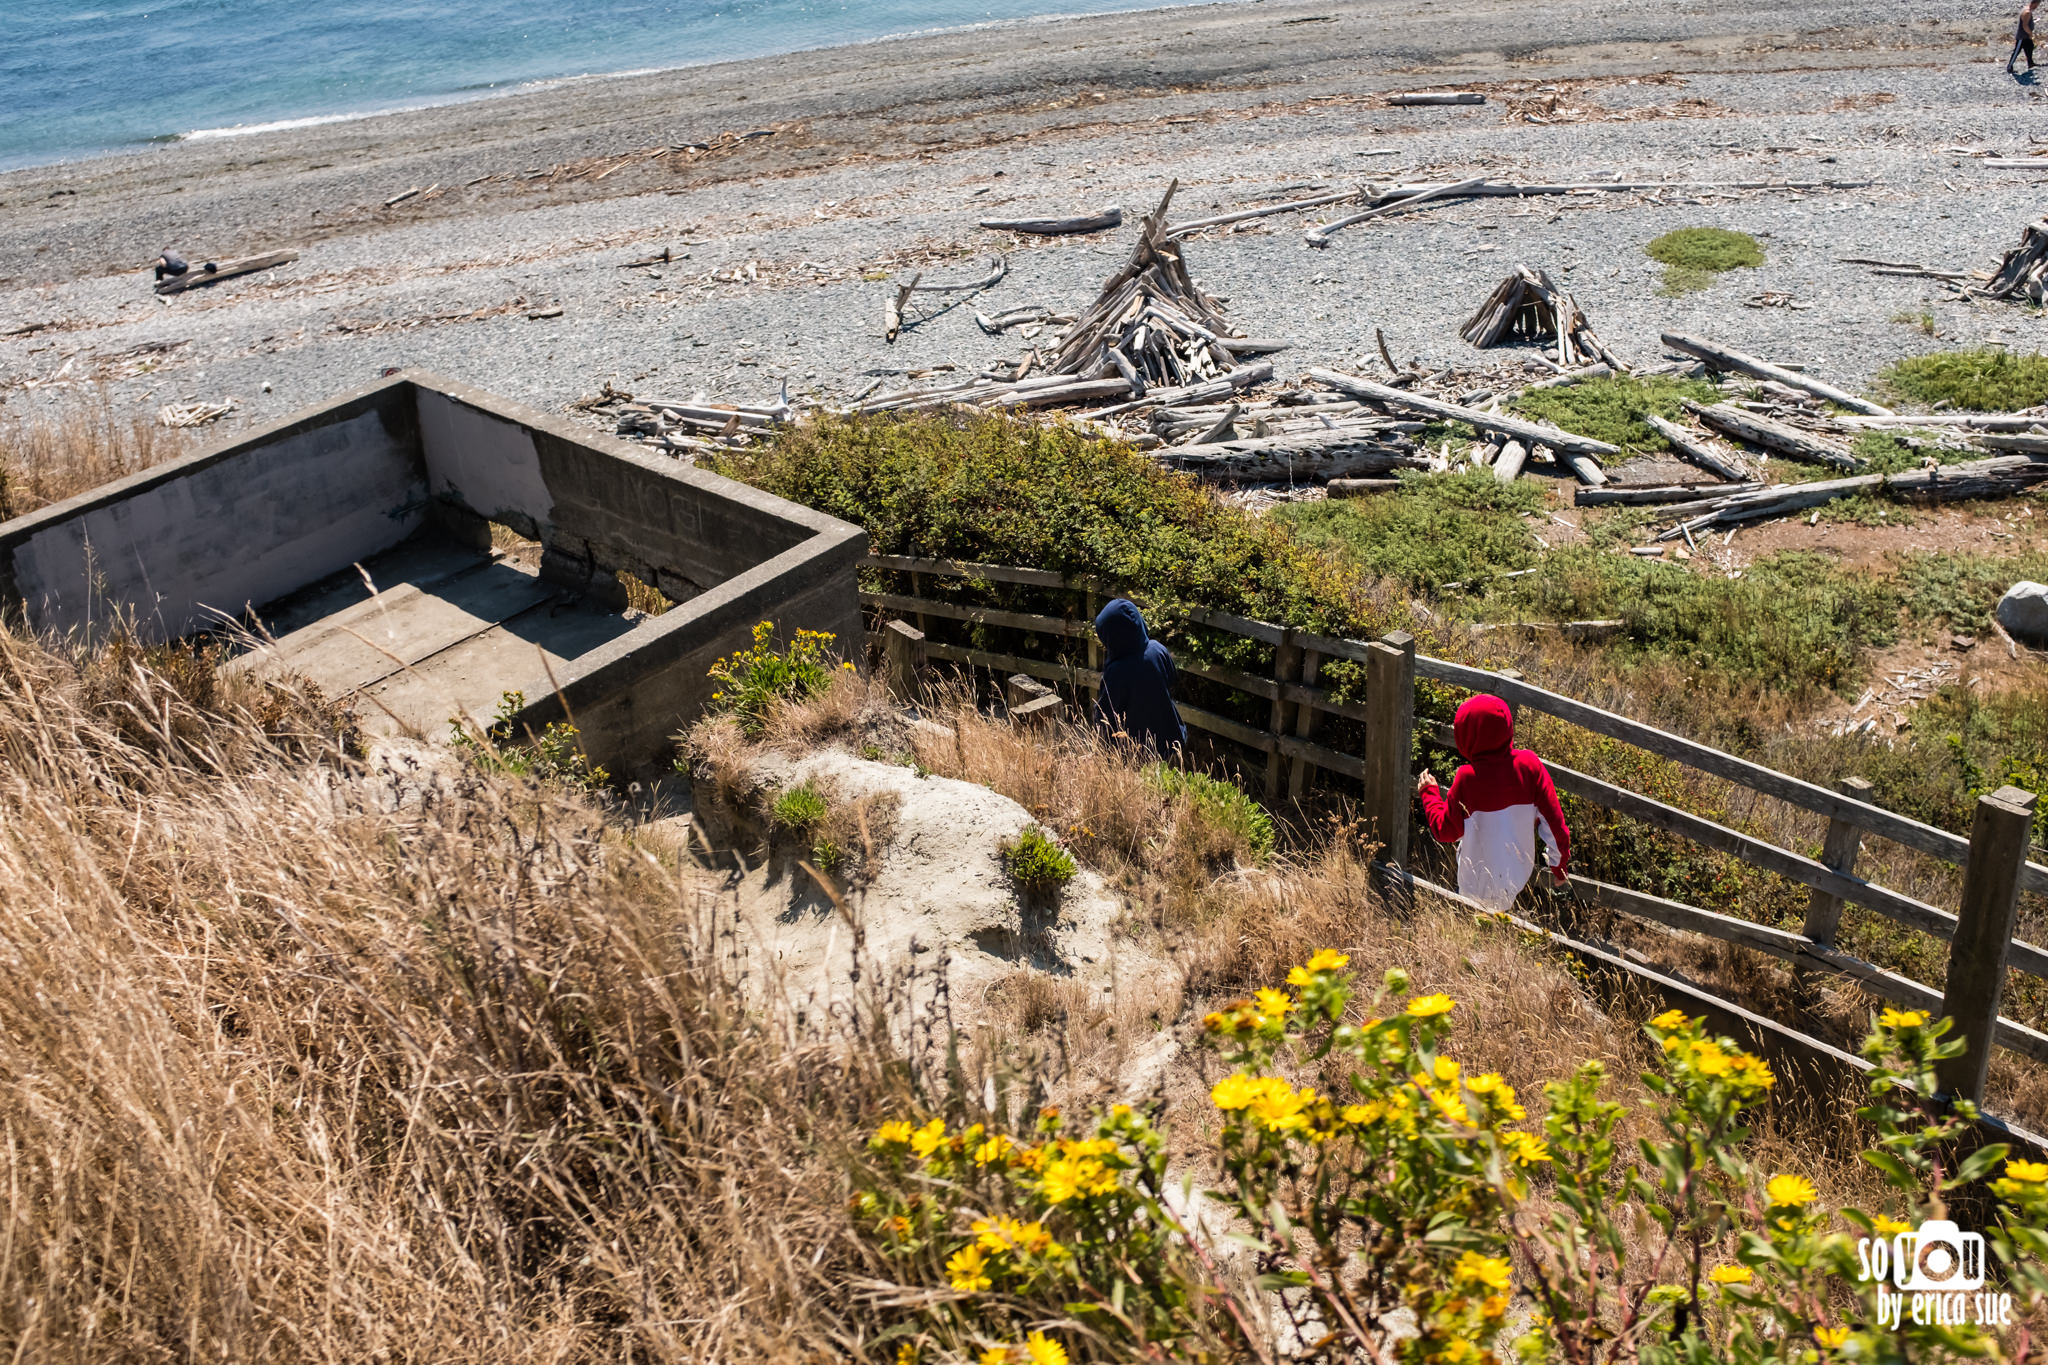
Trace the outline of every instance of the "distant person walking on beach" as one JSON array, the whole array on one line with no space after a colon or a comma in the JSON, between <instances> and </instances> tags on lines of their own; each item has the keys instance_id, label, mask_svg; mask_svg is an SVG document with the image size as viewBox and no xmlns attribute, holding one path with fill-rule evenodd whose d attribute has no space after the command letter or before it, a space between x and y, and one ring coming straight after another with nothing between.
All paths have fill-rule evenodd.
<instances>
[{"instance_id":1,"label":"distant person walking on beach","mask_svg":"<svg viewBox=\"0 0 2048 1365\"><path fill-rule=\"evenodd\" d=\"M2033 28L2035 7L2039 0L2027 0L2018 18L2014 46L2008 60L2008 74L2015 74L2015 63L2024 52L2029 72L2035 68Z\"/></svg>"}]
</instances>

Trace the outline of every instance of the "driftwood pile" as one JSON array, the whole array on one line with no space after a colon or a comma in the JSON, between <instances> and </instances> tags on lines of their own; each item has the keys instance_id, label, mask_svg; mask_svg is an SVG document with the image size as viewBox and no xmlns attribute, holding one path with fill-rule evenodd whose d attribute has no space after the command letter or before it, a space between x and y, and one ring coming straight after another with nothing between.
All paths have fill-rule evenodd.
<instances>
[{"instance_id":1,"label":"driftwood pile","mask_svg":"<svg viewBox=\"0 0 2048 1365\"><path fill-rule=\"evenodd\" d=\"M1477 349L1487 349L1512 341L1556 341L1558 362L1569 367L1598 361L1621 373L1627 370L1594 334L1589 321L1570 294L1560 289L1546 272L1518 265L1460 330L1463 338Z\"/></svg>"},{"instance_id":2,"label":"driftwood pile","mask_svg":"<svg viewBox=\"0 0 2048 1365\"><path fill-rule=\"evenodd\" d=\"M2007 253L1987 284L1975 292L1994 299L2016 299L2039 306L2048 301L2048 219L2027 225L2023 231L2020 243Z\"/></svg>"},{"instance_id":3,"label":"driftwood pile","mask_svg":"<svg viewBox=\"0 0 2048 1365\"><path fill-rule=\"evenodd\" d=\"M588 409L608 408L617 411L616 433L692 463L699 454L748 447L794 417L795 411L786 401L773 407L746 406L713 402L700 395L686 401L640 399L614 389L608 382L599 397L578 404Z\"/></svg>"}]
</instances>

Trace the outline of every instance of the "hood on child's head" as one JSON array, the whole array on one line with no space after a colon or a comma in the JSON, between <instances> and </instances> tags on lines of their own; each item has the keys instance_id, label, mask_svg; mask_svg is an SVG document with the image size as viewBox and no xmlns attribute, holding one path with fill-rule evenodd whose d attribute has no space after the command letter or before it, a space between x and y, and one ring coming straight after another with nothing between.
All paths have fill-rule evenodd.
<instances>
[{"instance_id":1,"label":"hood on child's head","mask_svg":"<svg viewBox=\"0 0 2048 1365\"><path fill-rule=\"evenodd\" d=\"M1461 756L1468 760L1508 750L1512 744L1514 724L1512 711L1504 700L1492 694L1478 694L1462 703L1455 714L1453 728L1456 746Z\"/></svg>"},{"instance_id":2,"label":"hood on child's head","mask_svg":"<svg viewBox=\"0 0 2048 1365\"><path fill-rule=\"evenodd\" d=\"M1144 620L1137 606L1126 598L1115 598L1105 605L1095 619L1094 628L1112 660L1142 656L1149 640Z\"/></svg>"}]
</instances>

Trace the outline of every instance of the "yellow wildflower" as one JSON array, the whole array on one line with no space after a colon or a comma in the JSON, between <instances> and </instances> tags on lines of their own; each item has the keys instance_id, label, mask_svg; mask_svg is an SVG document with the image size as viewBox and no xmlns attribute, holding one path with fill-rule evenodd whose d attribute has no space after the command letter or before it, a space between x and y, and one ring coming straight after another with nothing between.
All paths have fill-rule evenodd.
<instances>
[{"instance_id":1,"label":"yellow wildflower","mask_svg":"<svg viewBox=\"0 0 2048 1365\"><path fill-rule=\"evenodd\" d=\"M1735 1079L1760 1089L1769 1089L1775 1084L1775 1077L1766 1063L1760 1058L1751 1054L1741 1053L1734 1058Z\"/></svg>"},{"instance_id":2,"label":"yellow wildflower","mask_svg":"<svg viewBox=\"0 0 2048 1365\"><path fill-rule=\"evenodd\" d=\"M984 1166L1004 1161L1013 1150L1014 1145L1008 1137L998 1134L977 1146L972 1153L972 1158L977 1165Z\"/></svg>"},{"instance_id":3,"label":"yellow wildflower","mask_svg":"<svg viewBox=\"0 0 2048 1365\"><path fill-rule=\"evenodd\" d=\"M1042 1254L1052 1250L1056 1244L1039 1221L1023 1223L1012 1223L1009 1230L1014 1241L1021 1250L1033 1254Z\"/></svg>"},{"instance_id":4,"label":"yellow wildflower","mask_svg":"<svg viewBox=\"0 0 2048 1365\"><path fill-rule=\"evenodd\" d=\"M1728 1285L1749 1284L1753 1278L1752 1272L1748 1267L1739 1265L1726 1265L1714 1268L1709 1274L1710 1281L1719 1285Z\"/></svg>"},{"instance_id":5,"label":"yellow wildflower","mask_svg":"<svg viewBox=\"0 0 2048 1365\"><path fill-rule=\"evenodd\" d=\"M1411 999L1406 1008L1406 1014L1418 1018L1428 1018L1443 1015L1455 1008L1455 1002L1442 992Z\"/></svg>"},{"instance_id":6,"label":"yellow wildflower","mask_svg":"<svg viewBox=\"0 0 2048 1365\"><path fill-rule=\"evenodd\" d=\"M1316 973L1341 970L1349 963L1349 956L1332 949L1323 949L1314 954L1306 964L1289 970L1286 983L1298 988L1310 985Z\"/></svg>"},{"instance_id":7,"label":"yellow wildflower","mask_svg":"<svg viewBox=\"0 0 2048 1365\"><path fill-rule=\"evenodd\" d=\"M1042 1332L1034 1331L1027 1337L1025 1348L1031 1365L1068 1365L1068 1354L1061 1344L1046 1337Z\"/></svg>"},{"instance_id":8,"label":"yellow wildflower","mask_svg":"<svg viewBox=\"0 0 2048 1365\"><path fill-rule=\"evenodd\" d=\"M1911 1230L1912 1225L1883 1215L1877 1215L1872 1221L1874 1230L1882 1235L1894 1235Z\"/></svg>"},{"instance_id":9,"label":"yellow wildflower","mask_svg":"<svg viewBox=\"0 0 2048 1365\"><path fill-rule=\"evenodd\" d=\"M990 1288L992 1283L986 1272L986 1261L980 1246L970 1244L954 1254L946 1263L952 1289L965 1293L972 1293Z\"/></svg>"},{"instance_id":10,"label":"yellow wildflower","mask_svg":"<svg viewBox=\"0 0 2048 1365\"><path fill-rule=\"evenodd\" d=\"M2048 1163L2033 1162L2022 1160L2009 1160L2006 1165L2003 1172L2004 1177L2011 1180L2028 1183L2037 1183L2048 1182Z\"/></svg>"},{"instance_id":11,"label":"yellow wildflower","mask_svg":"<svg viewBox=\"0 0 2048 1365\"><path fill-rule=\"evenodd\" d=\"M1245 1108L1262 1093L1261 1079L1240 1074L1229 1076L1218 1082L1212 1090L1212 1101L1219 1109L1232 1110Z\"/></svg>"},{"instance_id":12,"label":"yellow wildflower","mask_svg":"<svg viewBox=\"0 0 2048 1365\"><path fill-rule=\"evenodd\" d=\"M1128 1104L1120 1103L1112 1106L1110 1112L1111 1117L1115 1119L1122 1119L1128 1117L1132 1112L1132 1107Z\"/></svg>"},{"instance_id":13,"label":"yellow wildflower","mask_svg":"<svg viewBox=\"0 0 2048 1365\"><path fill-rule=\"evenodd\" d=\"M1456 1124L1467 1125L1471 1123L1470 1111L1463 1101L1453 1091L1429 1091L1430 1101L1446 1119Z\"/></svg>"},{"instance_id":14,"label":"yellow wildflower","mask_svg":"<svg viewBox=\"0 0 2048 1365\"><path fill-rule=\"evenodd\" d=\"M1504 1141L1509 1157L1518 1165L1526 1167L1552 1159L1546 1144L1540 1139L1528 1133L1510 1133L1505 1136Z\"/></svg>"},{"instance_id":15,"label":"yellow wildflower","mask_svg":"<svg viewBox=\"0 0 2048 1365\"><path fill-rule=\"evenodd\" d=\"M1720 1076L1729 1074L1733 1064L1725 1051L1716 1043L1710 1040L1702 1040L1692 1045L1690 1060L1695 1069L1707 1076Z\"/></svg>"},{"instance_id":16,"label":"yellow wildflower","mask_svg":"<svg viewBox=\"0 0 2048 1365\"><path fill-rule=\"evenodd\" d=\"M1687 1027L1690 1021L1687 1015L1682 1010L1670 1009L1650 1021L1650 1027L1663 1031L1675 1031Z\"/></svg>"},{"instance_id":17,"label":"yellow wildflower","mask_svg":"<svg viewBox=\"0 0 2048 1365\"><path fill-rule=\"evenodd\" d=\"M1295 1009L1295 1003L1286 993L1273 988L1260 988L1254 994L1260 1013L1270 1018L1280 1018Z\"/></svg>"},{"instance_id":18,"label":"yellow wildflower","mask_svg":"<svg viewBox=\"0 0 2048 1365\"><path fill-rule=\"evenodd\" d=\"M1341 1117L1345 1123L1355 1126L1364 1126L1376 1121L1382 1116L1383 1108L1376 1103L1372 1105L1348 1105L1341 1110Z\"/></svg>"},{"instance_id":19,"label":"yellow wildflower","mask_svg":"<svg viewBox=\"0 0 2048 1365\"><path fill-rule=\"evenodd\" d=\"M899 1346L895 1358L895 1365L916 1365L919 1354L915 1345L910 1343L904 1343Z\"/></svg>"},{"instance_id":20,"label":"yellow wildflower","mask_svg":"<svg viewBox=\"0 0 2048 1365\"><path fill-rule=\"evenodd\" d=\"M1484 1299L1481 1305L1482 1316L1491 1319L1505 1316L1509 1300L1505 1295L1495 1294Z\"/></svg>"},{"instance_id":21,"label":"yellow wildflower","mask_svg":"<svg viewBox=\"0 0 2048 1365\"><path fill-rule=\"evenodd\" d=\"M921 1158L930 1156L945 1139L945 1125L942 1118L934 1118L928 1124L912 1133L909 1139L913 1151Z\"/></svg>"},{"instance_id":22,"label":"yellow wildflower","mask_svg":"<svg viewBox=\"0 0 2048 1365\"><path fill-rule=\"evenodd\" d=\"M992 1220L975 1220L971 1229L977 1236L977 1246L990 1254L1001 1254L1011 1249L1015 1241L1013 1230L1018 1226L1013 1219L999 1218Z\"/></svg>"},{"instance_id":23,"label":"yellow wildflower","mask_svg":"<svg viewBox=\"0 0 2048 1365\"><path fill-rule=\"evenodd\" d=\"M1268 1083L1263 1094L1250 1105L1251 1114L1269 1131L1284 1131L1306 1127L1308 1121L1301 1111L1316 1099L1316 1093L1311 1089L1305 1088L1297 1093L1283 1081L1276 1078L1268 1078Z\"/></svg>"},{"instance_id":24,"label":"yellow wildflower","mask_svg":"<svg viewBox=\"0 0 2048 1365\"><path fill-rule=\"evenodd\" d=\"M978 1365L1006 1365L1010 1358L1012 1348L1006 1347L992 1347L984 1350L979 1357Z\"/></svg>"},{"instance_id":25,"label":"yellow wildflower","mask_svg":"<svg viewBox=\"0 0 2048 1365\"><path fill-rule=\"evenodd\" d=\"M1817 1344L1824 1349L1831 1350L1839 1348L1846 1340L1849 1334L1848 1329L1844 1327L1830 1327L1816 1326L1813 1330L1813 1335Z\"/></svg>"},{"instance_id":26,"label":"yellow wildflower","mask_svg":"<svg viewBox=\"0 0 2048 1365\"><path fill-rule=\"evenodd\" d=\"M1924 1026L1929 1019L1924 1011L1902 1011L1888 1007L1881 1012L1878 1021L1880 1027L1893 1029L1914 1028Z\"/></svg>"},{"instance_id":27,"label":"yellow wildflower","mask_svg":"<svg viewBox=\"0 0 2048 1365\"><path fill-rule=\"evenodd\" d=\"M1041 1191L1048 1202L1058 1204L1079 1196L1108 1194L1115 1189L1115 1177L1100 1162L1089 1158L1063 1157L1047 1165L1041 1180Z\"/></svg>"},{"instance_id":28,"label":"yellow wildflower","mask_svg":"<svg viewBox=\"0 0 2048 1365\"><path fill-rule=\"evenodd\" d=\"M904 1121L898 1120L883 1123L876 1131L869 1146L877 1148L889 1145L906 1145L911 1141L912 1133L910 1125Z\"/></svg>"},{"instance_id":29,"label":"yellow wildflower","mask_svg":"<svg viewBox=\"0 0 2048 1365\"><path fill-rule=\"evenodd\" d=\"M1780 1207L1802 1207L1817 1199L1817 1190L1808 1180L1801 1176L1781 1174L1771 1177L1767 1184L1766 1193L1772 1205ZM2044 1168L2044 1173L2048 1173L2048 1168Z\"/></svg>"},{"instance_id":30,"label":"yellow wildflower","mask_svg":"<svg viewBox=\"0 0 2048 1365\"><path fill-rule=\"evenodd\" d=\"M1505 1258L1482 1256L1470 1250L1462 1253L1452 1268L1453 1279L1461 1283L1482 1286L1497 1291L1505 1291L1509 1286L1511 1278L1511 1266Z\"/></svg>"},{"instance_id":31,"label":"yellow wildflower","mask_svg":"<svg viewBox=\"0 0 2048 1365\"><path fill-rule=\"evenodd\" d=\"M1456 1061L1448 1057L1439 1056L1435 1061L1432 1068L1433 1073L1438 1082L1449 1083L1457 1080L1460 1074L1460 1066Z\"/></svg>"}]
</instances>

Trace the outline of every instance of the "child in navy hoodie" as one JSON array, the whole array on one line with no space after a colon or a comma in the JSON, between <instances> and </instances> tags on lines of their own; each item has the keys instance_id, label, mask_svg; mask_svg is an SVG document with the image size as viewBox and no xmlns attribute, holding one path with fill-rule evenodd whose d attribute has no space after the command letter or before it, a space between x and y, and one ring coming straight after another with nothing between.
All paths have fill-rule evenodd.
<instances>
[{"instance_id":1,"label":"child in navy hoodie","mask_svg":"<svg viewBox=\"0 0 2048 1365\"><path fill-rule=\"evenodd\" d=\"M1427 770L1418 779L1418 792L1432 835L1441 843L1459 842L1458 887L1460 894L1494 911L1508 910L1532 874L1539 837L1546 852L1546 863L1557 884L1565 883L1571 838L1549 772L1533 751L1512 748L1514 716L1503 699L1489 694L1478 694L1465 701L1455 714L1453 729L1457 749L1466 762L1457 770L1447 796Z\"/></svg>"}]
</instances>

